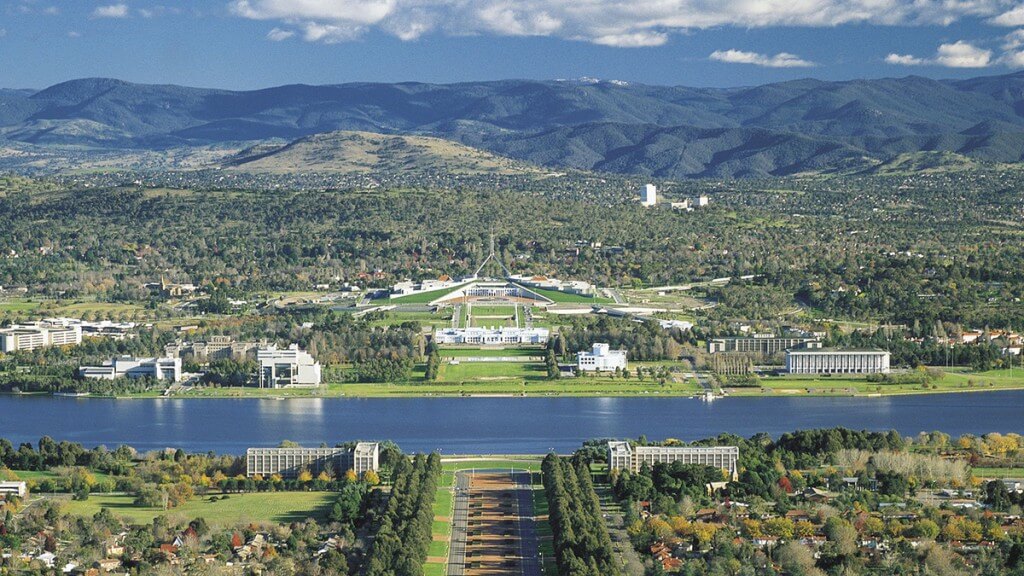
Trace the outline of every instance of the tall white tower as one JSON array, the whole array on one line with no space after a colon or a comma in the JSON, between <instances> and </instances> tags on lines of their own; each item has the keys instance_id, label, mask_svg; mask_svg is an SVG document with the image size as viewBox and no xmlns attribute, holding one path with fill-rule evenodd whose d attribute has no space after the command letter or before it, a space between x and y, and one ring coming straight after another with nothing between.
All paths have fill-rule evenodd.
<instances>
[{"instance_id":1,"label":"tall white tower","mask_svg":"<svg viewBox=\"0 0 1024 576\"><path fill-rule=\"evenodd\" d=\"M641 204L646 207L654 206L656 203L657 190L655 185L651 184L646 184L641 192Z\"/></svg>"}]
</instances>

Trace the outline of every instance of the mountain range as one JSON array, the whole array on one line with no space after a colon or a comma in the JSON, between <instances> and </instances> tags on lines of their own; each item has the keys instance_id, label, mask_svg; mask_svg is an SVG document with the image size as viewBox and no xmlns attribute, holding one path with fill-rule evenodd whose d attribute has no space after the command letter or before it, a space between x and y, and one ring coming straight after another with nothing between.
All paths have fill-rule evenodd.
<instances>
[{"instance_id":1,"label":"mountain range","mask_svg":"<svg viewBox=\"0 0 1024 576\"><path fill-rule=\"evenodd\" d=\"M512 80L450 84L398 83L357 83L323 86L293 85L250 91L235 91L165 85L144 85L109 79L76 79L41 90L0 90L0 142L47 147L73 147L78 151L146 150L272 140L280 144L338 130L441 138L538 165L677 178L698 177L747 177L868 168L910 153L949 152L975 160L1012 163L1024 160L1024 73L961 80L937 80L919 77L840 81L801 80L750 87L724 89L642 85L613 81L548 81ZM343 145L346 139L328 138L319 140L321 146Z\"/></svg>"}]
</instances>

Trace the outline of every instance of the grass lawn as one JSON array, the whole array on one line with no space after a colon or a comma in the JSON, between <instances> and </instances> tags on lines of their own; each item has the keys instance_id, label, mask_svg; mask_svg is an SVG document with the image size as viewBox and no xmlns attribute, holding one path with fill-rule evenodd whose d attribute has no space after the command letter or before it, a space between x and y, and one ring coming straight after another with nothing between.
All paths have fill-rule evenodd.
<instances>
[{"instance_id":1,"label":"grass lawn","mask_svg":"<svg viewBox=\"0 0 1024 576\"><path fill-rule=\"evenodd\" d=\"M765 377L760 380L760 387L729 388L730 395L801 394L826 395L832 394L853 395L882 395L957 392L1024 388L1024 370L995 370L977 373L956 369L945 372L942 377L925 386L921 384L885 384L868 381L865 376L845 375L834 377L826 377L811 375L789 375L777 377Z\"/></svg>"},{"instance_id":2,"label":"grass lawn","mask_svg":"<svg viewBox=\"0 0 1024 576\"><path fill-rule=\"evenodd\" d=\"M535 288L526 288L530 291L535 293L556 303L585 303L589 304L600 303L612 303L612 300L606 298L585 296L575 294L565 293L560 291Z\"/></svg>"},{"instance_id":3,"label":"grass lawn","mask_svg":"<svg viewBox=\"0 0 1024 576\"><path fill-rule=\"evenodd\" d=\"M26 300L7 300L3 301L0 301L0 312L8 311L13 312L29 312L37 309L40 305L40 303Z\"/></svg>"},{"instance_id":4,"label":"grass lawn","mask_svg":"<svg viewBox=\"0 0 1024 576\"><path fill-rule=\"evenodd\" d=\"M457 364L441 363L438 382L456 382L479 381L510 379L525 380L541 380L546 378L546 371L544 365L537 363L505 362L464 362Z\"/></svg>"},{"instance_id":5,"label":"grass lawn","mask_svg":"<svg viewBox=\"0 0 1024 576\"><path fill-rule=\"evenodd\" d=\"M640 396L644 395L691 396L699 394L702 390L694 382L659 384L651 379L640 381L634 378L628 380L622 379L601 378L597 379L534 380L514 379L499 379L494 381L409 383L389 384L348 384L342 385L346 395L356 397L462 396L473 395L577 396Z\"/></svg>"},{"instance_id":6,"label":"grass lawn","mask_svg":"<svg viewBox=\"0 0 1024 576\"><path fill-rule=\"evenodd\" d=\"M10 470L19 480L30 482L39 482L48 479L54 480L60 477L57 473L50 471L38 471ZM97 481L113 479L113 477L105 473L100 472L90 471L90 473Z\"/></svg>"},{"instance_id":7,"label":"grass lawn","mask_svg":"<svg viewBox=\"0 0 1024 576\"><path fill-rule=\"evenodd\" d=\"M437 299L447 295L459 289L463 285L459 285L446 289L437 290L426 292L392 297L386 300L376 301L375 302L398 304L426 304L432 302Z\"/></svg>"},{"instance_id":8,"label":"grass lawn","mask_svg":"<svg viewBox=\"0 0 1024 576\"><path fill-rule=\"evenodd\" d=\"M442 461L442 469L446 472L452 473L461 470L483 470L487 469L502 470L512 469L525 470L532 472L539 472L541 468L542 457L523 457L521 458L497 459L473 460Z\"/></svg>"},{"instance_id":9,"label":"grass lawn","mask_svg":"<svg viewBox=\"0 0 1024 576\"><path fill-rule=\"evenodd\" d=\"M445 564L435 563L425 563L423 571L424 576L445 576L447 573L447 567Z\"/></svg>"},{"instance_id":10,"label":"grass lawn","mask_svg":"<svg viewBox=\"0 0 1024 576\"><path fill-rule=\"evenodd\" d=\"M102 508L108 508L117 516L124 517L135 523L148 524L158 515L171 514L188 519L203 517L208 523L227 526L250 522L287 523L313 517L319 520L325 518L336 498L336 494L329 492L270 492L266 493L232 494L228 499L210 502L208 497L196 497L184 505L167 511L152 507L141 507L133 505L133 497L129 495L111 495L93 494L85 501L75 501L65 498L65 508L70 514L80 516L92 516Z\"/></svg>"},{"instance_id":11,"label":"grass lawn","mask_svg":"<svg viewBox=\"0 0 1024 576\"><path fill-rule=\"evenodd\" d=\"M972 476L973 475L980 478L999 478L1024 479L1024 468L994 468L976 467L971 469Z\"/></svg>"}]
</instances>

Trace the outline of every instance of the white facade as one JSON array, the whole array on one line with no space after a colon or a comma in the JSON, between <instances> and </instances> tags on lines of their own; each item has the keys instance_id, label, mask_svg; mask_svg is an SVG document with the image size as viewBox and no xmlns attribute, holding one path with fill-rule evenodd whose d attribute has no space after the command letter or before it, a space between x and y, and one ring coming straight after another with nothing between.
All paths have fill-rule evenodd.
<instances>
[{"instance_id":1,"label":"white facade","mask_svg":"<svg viewBox=\"0 0 1024 576\"><path fill-rule=\"evenodd\" d=\"M82 342L82 327L78 325L65 326L43 322L35 322L28 324L20 324L4 329L0 329L0 352L29 351L50 346L76 345Z\"/></svg>"},{"instance_id":2,"label":"white facade","mask_svg":"<svg viewBox=\"0 0 1024 576\"><path fill-rule=\"evenodd\" d=\"M549 330L545 328L525 328L503 327L493 328L472 327L468 328L440 328L435 331L434 340L436 344L469 344L490 345L513 344L543 344L547 342L549 337Z\"/></svg>"},{"instance_id":3,"label":"white facade","mask_svg":"<svg viewBox=\"0 0 1024 576\"><path fill-rule=\"evenodd\" d=\"M647 183L641 191L641 205L648 207L654 206L656 203L657 190L655 185Z\"/></svg>"},{"instance_id":4,"label":"white facade","mask_svg":"<svg viewBox=\"0 0 1024 576\"><path fill-rule=\"evenodd\" d=\"M738 478L738 464L739 448L734 446L694 447L638 446L634 447L628 442L611 440L608 444L608 457L609 469L629 470L634 473L639 472L644 464L651 466L658 463L670 464L675 462L711 466L726 470L731 479Z\"/></svg>"},{"instance_id":5,"label":"white facade","mask_svg":"<svg viewBox=\"0 0 1024 576\"><path fill-rule=\"evenodd\" d=\"M884 350L876 349L802 349L786 351L786 372L792 374L859 374L888 373L890 369L890 353Z\"/></svg>"},{"instance_id":6,"label":"white facade","mask_svg":"<svg viewBox=\"0 0 1024 576\"><path fill-rule=\"evenodd\" d=\"M79 368L79 374L82 378L111 380L122 377L135 378L148 377L158 380L168 380L172 382L180 382L182 378L182 363L180 358L138 358L123 356L111 360L101 366L83 366Z\"/></svg>"},{"instance_id":7,"label":"white facade","mask_svg":"<svg viewBox=\"0 0 1024 576\"><path fill-rule=\"evenodd\" d=\"M250 477L258 475L266 477L277 474L284 478L296 478L303 470L308 471L315 476L324 471L331 473L338 477L350 470L361 476L368 470L379 471L379 443L359 442L351 449L334 447L314 448L293 447L279 448L248 448L246 455L246 474Z\"/></svg>"},{"instance_id":8,"label":"white facade","mask_svg":"<svg viewBox=\"0 0 1024 576\"><path fill-rule=\"evenodd\" d=\"M23 481L4 481L0 483L0 496L16 496L20 498L25 498L28 494L27 483Z\"/></svg>"},{"instance_id":9,"label":"white facade","mask_svg":"<svg viewBox=\"0 0 1024 576\"><path fill-rule=\"evenodd\" d=\"M257 360L260 364L259 377L259 386L271 388L317 386L321 383L321 366L311 355L300 349L297 344L292 344L286 349L279 349L273 345L257 351Z\"/></svg>"},{"instance_id":10,"label":"white facade","mask_svg":"<svg viewBox=\"0 0 1024 576\"><path fill-rule=\"evenodd\" d=\"M595 343L590 351L582 351L577 353L577 368L581 371L614 371L616 368L625 370L627 365L627 352L624 350L611 350L609 344L605 343Z\"/></svg>"}]
</instances>

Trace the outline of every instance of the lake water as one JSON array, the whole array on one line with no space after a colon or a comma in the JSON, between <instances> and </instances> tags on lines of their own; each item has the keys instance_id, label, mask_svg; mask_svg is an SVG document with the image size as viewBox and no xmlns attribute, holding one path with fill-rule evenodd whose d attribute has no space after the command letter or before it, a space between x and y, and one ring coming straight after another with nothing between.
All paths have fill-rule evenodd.
<instances>
[{"instance_id":1,"label":"lake water","mask_svg":"<svg viewBox=\"0 0 1024 576\"><path fill-rule=\"evenodd\" d=\"M894 429L907 436L923 431L941 430L955 436L966 433L1007 432L1024 433L1024 391L873 398L727 398L708 403L692 398L420 398L398 399L159 399L133 400L0 396L0 436L15 442L35 442L43 435L91 446L128 444L142 450L176 446L193 451L241 454L248 446L273 446L285 439L312 446L358 439L392 439L406 452L440 450L445 454L521 453L568 452L578 448L584 439L609 437L630 438L645 434L653 440L669 437L693 440L728 432L748 437L760 431L776 435L798 429L839 426L875 430Z\"/></svg>"}]
</instances>

